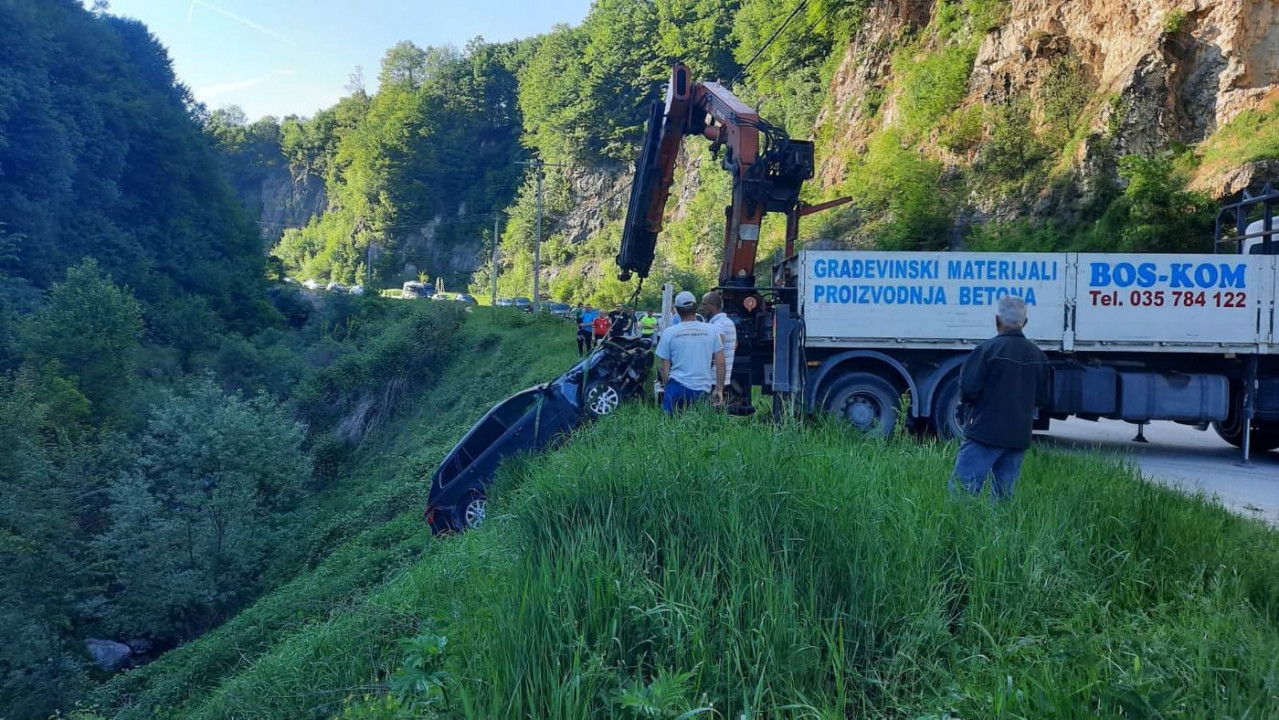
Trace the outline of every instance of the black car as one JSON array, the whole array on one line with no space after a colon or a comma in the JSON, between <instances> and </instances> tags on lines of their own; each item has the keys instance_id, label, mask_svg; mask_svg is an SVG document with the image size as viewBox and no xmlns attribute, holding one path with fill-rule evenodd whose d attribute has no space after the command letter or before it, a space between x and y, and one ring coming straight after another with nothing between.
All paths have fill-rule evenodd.
<instances>
[{"instance_id":1,"label":"black car","mask_svg":"<svg viewBox=\"0 0 1279 720\"><path fill-rule=\"evenodd\" d=\"M644 339L606 342L554 381L517 393L494 407L475 425L442 461L433 478L425 517L435 533L477 528L485 521L487 489L502 461L517 454L539 452L553 447L584 421L613 412L622 401L642 393L653 362L651 341Z\"/></svg>"},{"instance_id":2,"label":"black car","mask_svg":"<svg viewBox=\"0 0 1279 720\"><path fill-rule=\"evenodd\" d=\"M532 312L532 302L529 298L523 297L518 297L513 300L514 307L528 312Z\"/></svg>"}]
</instances>

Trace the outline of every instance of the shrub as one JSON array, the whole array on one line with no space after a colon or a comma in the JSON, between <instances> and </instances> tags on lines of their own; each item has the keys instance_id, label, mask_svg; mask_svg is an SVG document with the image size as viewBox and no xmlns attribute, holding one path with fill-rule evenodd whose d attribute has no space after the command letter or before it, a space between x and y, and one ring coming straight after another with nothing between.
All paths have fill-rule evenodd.
<instances>
[{"instance_id":1,"label":"shrub","mask_svg":"<svg viewBox=\"0 0 1279 720\"><path fill-rule=\"evenodd\" d=\"M94 420L123 417L132 413L131 402L136 384L135 371L143 330L141 308L129 288L115 285L93 259L67 269L66 279L49 290L46 304L35 312L23 323L21 334L27 360L38 368L48 368L50 360L56 362L58 376L72 383L89 400Z\"/></svg>"},{"instance_id":2,"label":"shrub","mask_svg":"<svg viewBox=\"0 0 1279 720\"><path fill-rule=\"evenodd\" d=\"M1166 15L1163 22L1163 32L1167 35L1175 35L1180 33L1186 28L1189 17L1185 10L1179 8L1173 10Z\"/></svg>"},{"instance_id":3,"label":"shrub","mask_svg":"<svg viewBox=\"0 0 1279 720\"><path fill-rule=\"evenodd\" d=\"M109 484L108 529L94 541L107 573L103 604L108 610L108 625L118 631L170 641L202 632L219 622L252 595L292 534L290 514L298 505L311 470L302 448L303 432L279 405L266 399L224 394L210 378L203 378L183 394L169 393L164 402L153 409L137 446L135 464Z\"/></svg>"}]
</instances>

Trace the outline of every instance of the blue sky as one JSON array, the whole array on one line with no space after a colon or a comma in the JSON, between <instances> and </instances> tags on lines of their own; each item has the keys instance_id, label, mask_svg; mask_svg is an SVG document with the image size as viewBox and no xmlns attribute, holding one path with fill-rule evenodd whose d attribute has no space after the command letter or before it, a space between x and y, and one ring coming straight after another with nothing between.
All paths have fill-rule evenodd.
<instances>
[{"instance_id":1,"label":"blue sky","mask_svg":"<svg viewBox=\"0 0 1279 720\"><path fill-rule=\"evenodd\" d=\"M409 39L420 46L450 44L460 47L477 34L493 42L544 33L557 23L577 24L585 17L591 0L110 0L111 13L142 20L170 51L179 78L211 109L233 104L240 105L252 120L265 115L309 115L338 101L355 66L363 66L367 87L374 88L382 55L393 43Z\"/></svg>"}]
</instances>

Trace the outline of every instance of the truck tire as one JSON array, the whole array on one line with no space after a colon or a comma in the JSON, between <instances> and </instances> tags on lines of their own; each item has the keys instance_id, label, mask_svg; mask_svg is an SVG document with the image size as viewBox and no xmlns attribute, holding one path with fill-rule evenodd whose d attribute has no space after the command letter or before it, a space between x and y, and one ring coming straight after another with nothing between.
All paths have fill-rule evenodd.
<instances>
[{"instance_id":1,"label":"truck tire","mask_svg":"<svg viewBox=\"0 0 1279 720\"><path fill-rule=\"evenodd\" d=\"M960 394L958 376L949 380L945 381L935 397L930 419L933 430L941 440L946 441L963 437L962 423L959 417Z\"/></svg>"},{"instance_id":2,"label":"truck tire","mask_svg":"<svg viewBox=\"0 0 1279 720\"><path fill-rule=\"evenodd\" d=\"M889 382L872 373L854 372L835 380L823 397L822 410L845 420L860 430L877 433L885 437L891 436L897 424L898 416L899 393Z\"/></svg>"},{"instance_id":3,"label":"truck tire","mask_svg":"<svg viewBox=\"0 0 1279 720\"><path fill-rule=\"evenodd\" d=\"M1268 452L1279 448L1279 428L1263 426L1259 427L1254 426L1252 433L1250 452ZM1243 424L1233 417L1224 422L1213 422L1213 429L1221 438L1231 445L1237 448L1243 448Z\"/></svg>"}]
</instances>

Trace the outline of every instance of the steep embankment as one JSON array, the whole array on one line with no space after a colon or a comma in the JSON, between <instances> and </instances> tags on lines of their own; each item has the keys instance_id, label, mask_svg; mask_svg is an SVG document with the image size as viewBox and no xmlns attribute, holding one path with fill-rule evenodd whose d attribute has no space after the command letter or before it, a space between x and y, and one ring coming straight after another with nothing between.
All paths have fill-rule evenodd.
<instances>
[{"instance_id":1,"label":"steep embankment","mask_svg":"<svg viewBox=\"0 0 1279 720\"><path fill-rule=\"evenodd\" d=\"M905 439L886 443L859 441L842 426L778 428L704 413L672 421L652 409L636 408L584 430L562 452L507 467L488 528L426 545L423 554L366 592L264 638L260 656L190 694L181 717L481 717L902 716L1270 716L1279 706L1273 659L1279 650L1279 537L1220 508L1140 482L1105 459L1047 451L1032 452L1014 502L999 507L947 498L944 483L953 449ZM162 662L169 673L180 668L177 657Z\"/></svg>"},{"instance_id":2,"label":"steep embankment","mask_svg":"<svg viewBox=\"0 0 1279 720\"><path fill-rule=\"evenodd\" d=\"M575 358L572 329L556 318L535 319L517 311L478 310L472 313L457 340L452 362L410 410L381 424L345 463L345 470L324 492L323 535L354 538L315 560L315 566L266 596L217 629L143 667L115 678L98 693L96 701L112 713L127 706L135 717L150 717L164 708L179 708L204 695L228 675L252 666L260 655L282 640L351 606L363 606L362 593L414 562L431 543L421 515L435 464L491 405L515 391L557 376ZM322 692L315 701L321 703L331 696Z\"/></svg>"}]
</instances>

